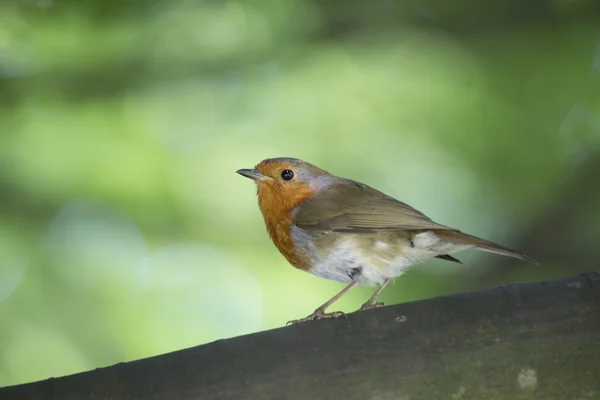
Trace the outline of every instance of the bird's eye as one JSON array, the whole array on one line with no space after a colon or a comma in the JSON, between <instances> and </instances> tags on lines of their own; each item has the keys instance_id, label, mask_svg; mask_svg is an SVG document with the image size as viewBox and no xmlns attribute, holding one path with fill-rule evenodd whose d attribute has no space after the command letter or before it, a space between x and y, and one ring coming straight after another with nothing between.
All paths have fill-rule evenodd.
<instances>
[{"instance_id":1,"label":"bird's eye","mask_svg":"<svg viewBox=\"0 0 600 400\"><path fill-rule=\"evenodd\" d=\"M287 181L291 180L294 176L294 172L288 169L282 171L281 176L283 180Z\"/></svg>"}]
</instances>

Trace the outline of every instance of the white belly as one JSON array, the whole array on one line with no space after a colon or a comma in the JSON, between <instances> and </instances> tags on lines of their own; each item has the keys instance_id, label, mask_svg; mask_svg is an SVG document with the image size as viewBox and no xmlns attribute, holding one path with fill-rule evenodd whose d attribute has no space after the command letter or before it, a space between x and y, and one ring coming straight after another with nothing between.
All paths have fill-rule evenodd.
<instances>
[{"instance_id":1,"label":"white belly","mask_svg":"<svg viewBox=\"0 0 600 400\"><path fill-rule=\"evenodd\" d=\"M433 257L444 254L450 254L473 246L466 245L457 245L440 239L432 232L423 232L414 236L411 244L407 242L401 246L396 245L392 248L383 241L375 240L370 248L364 248L364 238L357 235L348 235L337 242L335 247L320 257L315 258L310 273L327 279L349 283L356 279L362 284L368 285L381 284L386 280L396 278L400 276L413 266ZM362 246L358 246L357 240L361 240Z\"/></svg>"}]
</instances>

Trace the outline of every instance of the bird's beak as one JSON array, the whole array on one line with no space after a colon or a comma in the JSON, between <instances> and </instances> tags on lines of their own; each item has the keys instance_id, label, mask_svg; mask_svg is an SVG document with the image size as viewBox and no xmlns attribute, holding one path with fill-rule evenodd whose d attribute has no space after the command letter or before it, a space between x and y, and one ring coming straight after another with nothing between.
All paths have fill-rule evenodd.
<instances>
[{"instance_id":1,"label":"bird's beak","mask_svg":"<svg viewBox=\"0 0 600 400\"><path fill-rule=\"evenodd\" d=\"M270 178L264 175L259 171L256 169L242 169L235 171L239 174L246 177L256 181L264 181L270 179Z\"/></svg>"}]
</instances>

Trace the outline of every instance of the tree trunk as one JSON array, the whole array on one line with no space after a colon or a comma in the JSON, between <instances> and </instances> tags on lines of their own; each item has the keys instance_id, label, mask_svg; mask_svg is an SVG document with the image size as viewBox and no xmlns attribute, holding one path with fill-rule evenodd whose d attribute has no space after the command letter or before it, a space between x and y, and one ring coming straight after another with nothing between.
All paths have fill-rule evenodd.
<instances>
[{"instance_id":1,"label":"tree trunk","mask_svg":"<svg viewBox=\"0 0 600 400\"><path fill-rule=\"evenodd\" d=\"M449 399L506 400L521 399L566 400L600 399L600 272L590 273L554 281L511 285L480 291L397 305L375 310L350 314L347 319L317 321L220 341L159 356L116 365L70 376L0 389L0 399L145 399L185 400L190 399L373 399L428 400Z\"/></svg>"}]
</instances>

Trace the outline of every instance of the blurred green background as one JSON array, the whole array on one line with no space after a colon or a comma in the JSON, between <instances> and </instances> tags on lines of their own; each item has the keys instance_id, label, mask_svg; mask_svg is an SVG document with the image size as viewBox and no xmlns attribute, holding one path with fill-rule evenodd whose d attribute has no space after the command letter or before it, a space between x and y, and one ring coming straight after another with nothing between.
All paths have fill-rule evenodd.
<instances>
[{"instance_id":1,"label":"blurred green background","mask_svg":"<svg viewBox=\"0 0 600 400\"><path fill-rule=\"evenodd\" d=\"M344 286L293 269L269 241L257 206L255 184L234 173L265 158L287 156L302 158L338 175L362 181L420 209L435 220L524 251L542 262L539 267L489 254L468 251L457 255L465 265L433 260L413 270L385 290L381 300L391 304L515 282L562 277L598 268L600 227L600 4L591 0L514 1L436 0L385 1L265 0L236 1L98 0L1 1L0 6L0 386L64 375L284 325L287 320L304 317ZM342 299L334 308L352 312L369 297L373 289L359 288Z\"/></svg>"}]
</instances>

